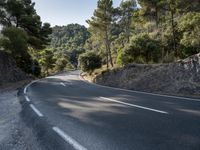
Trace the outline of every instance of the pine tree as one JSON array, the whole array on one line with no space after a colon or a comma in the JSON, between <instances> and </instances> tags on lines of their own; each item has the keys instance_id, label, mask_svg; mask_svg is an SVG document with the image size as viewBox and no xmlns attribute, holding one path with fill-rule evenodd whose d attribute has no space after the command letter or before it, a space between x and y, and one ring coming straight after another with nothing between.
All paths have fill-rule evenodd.
<instances>
[{"instance_id":1,"label":"pine tree","mask_svg":"<svg viewBox=\"0 0 200 150\"><path fill-rule=\"evenodd\" d=\"M5 27L9 27L13 26L17 28L21 28L25 30L27 33L29 37L28 44L29 42L29 46L31 46L36 49L41 49L45 47L49 41L49 39L48 35L51 34L52 30L51 32L50 24L46 23L43 26L39 15L37 15L35 8L34 10L35 3L34 3L30 0L2 0L0 3L0 24L1 24Z\"/></svg>"},{"instance_id":2,"label":"pine tree","mask_svg":"<svg viewBox=\"0 0 200 150\"><path fill-rule=\"evenodd\" d=\"M127 43L130 41L131 31L132 18L134 10L136 9L136 4L135 0L125 0L127 1L122 1L120 5L120 10L121 18L119 22L125 34Z\"/></svg>"},{"instance_id":3,"label":"pine tree","mask_svg":"<svg viewBox=\"0 0 200 150\"><path fill-rule=\"evenodd\" d=\"M87 22L90 26L90 27L95 29L95 30L104 42L106 49L106 58L107 68L109 68L109 60L111 65L113 68L113 63L111 54L110 41L110 37L112 21L113 7L112 8L113 3L112 0L99 0L98 3L97 8L94 12L94 16L89 20L87 20Z\"/></svg>"}]
</instances>

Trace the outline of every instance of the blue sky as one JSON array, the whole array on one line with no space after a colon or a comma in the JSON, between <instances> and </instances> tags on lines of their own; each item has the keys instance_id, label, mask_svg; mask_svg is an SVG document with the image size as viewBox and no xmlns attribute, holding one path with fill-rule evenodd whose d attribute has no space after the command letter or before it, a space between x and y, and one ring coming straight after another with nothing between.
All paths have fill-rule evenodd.
<instances>
[{"instance_id":1,"label":"blue sky","mask_svg":"<svg viewBox=\"0 0 200 150\"><path fill-rule=\"evenodd\" d=\"M66 25L72 23L79 23L79 24L87 26L87 23L84 21L90 18L93 14L94 9L96 9L98 0L31 0L36 3L35 7L37 11L38 15L40 15L43 22L47 22L51 23L52 26L57 25ZM113 0L114 6L119 6L121 0Z\"/></svg>"}]
</instances>

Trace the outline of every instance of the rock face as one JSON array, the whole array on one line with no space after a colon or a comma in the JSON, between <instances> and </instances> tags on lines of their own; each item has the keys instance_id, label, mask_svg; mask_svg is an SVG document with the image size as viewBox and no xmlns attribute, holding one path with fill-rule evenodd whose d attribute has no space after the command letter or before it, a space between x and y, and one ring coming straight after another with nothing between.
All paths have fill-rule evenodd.
<instances>
[{"instance_id":1,"label":"rock face","mask_svg":"<svg viewBox=\"0 0 200 150\"><path fill-rule=\"evenodd\" d=\"M2 85L4 83L9 82L13 82L22 80L27 78L27 75L17 67L16 63L13 58L8 55L7 53L0 51L0 85Z\"/></svg>"},{"instance_id":2,"label":"rock face","mask_svg":"<svg viewBox=\"0 0 200 150\"><path fill-rule=\"evenodd\" d=\"M200 53L190 57L184 60L181 60L175 63L165 64L142 65L140 64L131 64L126 66L122 68L103 73L95 78L95 82L99 84L110 86L134 90L150 92L177 95L189 95L200 96Z\"/></svg>"}]
</instances>

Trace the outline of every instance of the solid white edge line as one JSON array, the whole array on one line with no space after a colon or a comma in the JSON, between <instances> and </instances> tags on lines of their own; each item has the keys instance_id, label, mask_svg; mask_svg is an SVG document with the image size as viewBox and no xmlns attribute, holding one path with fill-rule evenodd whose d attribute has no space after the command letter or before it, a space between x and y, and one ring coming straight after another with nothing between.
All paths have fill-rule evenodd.
<instances>
[{"instance_id":1,"label":"solid white edge line","mask_svg":"<svg viewBox=\"0 0 200 150\"><path fill-rule=\"evenodd\" d=\"M109 101L114 102L125 105L134 107L147 110L159 113L166 114L170 114L167 112L159 110L146 107L138 105L136 105L129 103L124 102L112 99L104 97L99 97L102 99Z\"/></svg>"},{"instance_id":2,"label":"solid white edge line","mask_svg":"<svg viewBox=\"0 0 200 150\"><path fill-rule=\"evenodd\" d=\"M57 127L53 127L52 129L60 136L68 143L72 146L73 146L74 149L79 150L88 150L80 144L75 140L72 138L59 128Z\"/></svg>"},{"instance_id":3,"label":"solid white edge line","mask_svg":"<svg viewBox=\"0 0 200 150\"><path fill-rule=\"evenodd\" d=\"M24 94L28 93L27 92L28 87L32 85L34 83L40 80L40 79L33 81L29 83L29 84L25 86L24 90Z\"/></svg>"},{"instance_id":4,"label":"solid white edge line","mask_svg":"<svg viewBox=\"0 0 200 150\"><path fill-rule=\"evenodd\" d=\"M43 114L32 104L30 104L30 106L33 110L39 117L43 117Z\"/></svg>"},{"instance_id":5,"label":"solid white edge line","mask_svg":"<svg viewBox=\"0 0 200 150\"><path fill-rule=\"evenodd\" d=\"M29 84L25 86L24 90L24 94L28 93L27 92L27 89L30 84L29 82Z\"/></svg>"},{"instance_id":6,"label":"solid white edge line","mask_svg":"<svg viewBox=\"0 0 200 150\"><path fill-rule=\"evenodd\" d=\"M183 100L187 100L200 102L200 99L191 98L183 97L174 96L166 95L151 93L147 92L137 91L125 89L118 88L106 86L94 83L92 83L86 80L82 77L81 78L81 74L79 74L79 79L87 83L93 84L93 85L106 88L118 90L123 91L134 93L136 93L150 95L164 97L173 98Z\"/></svg>"},{"instance_id":7,"label":"solid white edge line","mask_svg":"<svg viewBox=\"0 0 200 150\"><path fill-rule=\"evenodd\" d=\"M29 102L30 102L30 100L28 96L25 96L26 101Z\"/></svg>"}]
</instances>

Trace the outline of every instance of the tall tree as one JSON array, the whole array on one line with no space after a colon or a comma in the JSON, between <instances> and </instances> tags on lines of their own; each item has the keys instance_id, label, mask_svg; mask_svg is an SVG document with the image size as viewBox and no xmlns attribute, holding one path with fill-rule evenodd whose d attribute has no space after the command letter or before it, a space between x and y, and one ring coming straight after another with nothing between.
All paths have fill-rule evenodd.
<instances>
[{"instance_id":1,"label":"tall tree","mask_svg":"<svg viewBox=\"0 0 200 150\"><path fill-rule=\"evenodd\" d=\"M172 35L173 50L175 54L176 57L178 57L177 39L177 34L176 30L177 26L177 21L176 23L175 19L177 16L178 9L180 4L184 2L180 0L161 0L162 8L161 8L165 13L166 16L169 16L170 23Z\"/></svg>"},{"instance_id":2,"label":"tall tree","mask_svg":"<svg viewBox=\"0 0 200 150\"><path fill-rule=\"evenodd\" d=\"M18 66L26 72L28 73L32 73L35 71L31 71L34 66L35 63L38 64L30 55L31 51L30 50L42 49L46 47L50 41L49 36L50 35L52 31L49 23L44 23L43 25L40 19L40 16L38 16L34 7L35 5L36 4L31 1L33 0L0 0L0 23L3 27L3 31L2 32L4 36L0 42L0 46L4 47L4 50L8 51L16 61Z\"/></svg>"},{"instance_id":3,"label":"tall tree","mask_svg":"<svg viewBox=\"0 0 200 150\"><path fill-rule=\"evenodd\" d=\"M120 5L120 8L121 18L119 22L121 26L124 31L126 37L127 43L130 41L131 32L131 28L132 20L133 13L137 6L136 7L136 3L135 0L125 0L127 1L122 1Z\"/></svg>"},{"instance_id":4,"label":"tall tree","mask_svg":"<svg viewBox=\"0 0 200 150\"><path fill-rule=\"evenodd\" d=\"M113 68L113 63L111 54L111 50L110 46L111 44L110 37L112 21L113 8L113 4L112 0L99 0L98 3L97 8L94 12L94 13L93 17L89 20L87 20L87 22L90 26L90 27L95 29L98 34L104 42L104 43L106 50L106 58L107 68L109 68L109 60L111 65Z\"/></svg>"},{"instance_id":5,"label":"tall tree","mask_svg":"<svg viewBox=\"0 0 200 150\"><path fill-rule=\"evenodd\" d=\"M142 16L150 21L152 21L152 20L156 22L157 28L159 24L159 16L160 18L159 14L161 7L160 9L162 1L163 0L139 0L139 4L140 3L142 7L141 12L142 12Z\"/></svg>"},{"instance_id":6,"label":"tall tree","mask_svg":"<svg viewBox=\"0 0 200 150\"><path fill-rule=\"evenodd\" d=\"M44 48L47 43L49 42L49 38L48 35L52 32L49 24L47 23L46 23L42 25L42 23L40 19L40 16L38 16L35 9L34 10L35 3L34 3L30 0L2 0L0 3L0 24L1 24L5 27L9 27L13 26L15 27L24 29L27 33L29 37L29 38L28 42L31 47L38 49Z\"/></svg>"}]
</instances>

